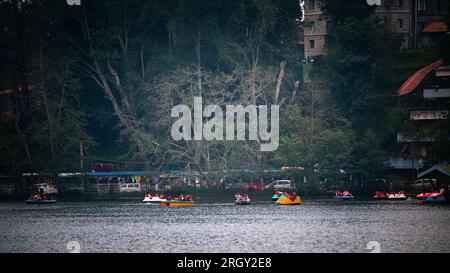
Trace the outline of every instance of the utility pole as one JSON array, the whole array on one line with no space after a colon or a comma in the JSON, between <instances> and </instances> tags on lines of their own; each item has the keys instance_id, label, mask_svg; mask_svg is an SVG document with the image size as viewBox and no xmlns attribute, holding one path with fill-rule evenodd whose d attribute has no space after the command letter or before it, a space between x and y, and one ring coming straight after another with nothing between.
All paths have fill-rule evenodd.
<instances>
[{"instance_id":1,"label":"utility pole","mask_svg":"<svg viewBox=\"0 0 450 273\"><path fill-rule=\"evenodd\" d=\"M84 172L84 153L83 144L83 140L84 139L80 138L80 165L81 183L83 193L84 191L84 179L85 181Z\"/></svg>"},{"instance_id":2,"label":"utility pole","mask_svg":"<svg viewBox=\"0 0 450 273\"><path fill-rule=\"evenodd\" d=\"M313 179L313 186L315 190L317 183L316 179L315 164L314 150L315 136L315 108L314 110L315 104L315 85L312 81L309 85L309 87L311 91L311 131L310 152L310 158L314 161L310 163L312 163Z\"/></svg>"},{"instance_id":3,"label":"utility pole","mask_svg":"<svg viewBox=\"0 0 450 273\"><path fill-rule=\"evenodd\" d=\"M83 172L84 168L84 156L83 145L83 141L84 140L80 139L80 171Z\"/></svg>"}]
</instances>

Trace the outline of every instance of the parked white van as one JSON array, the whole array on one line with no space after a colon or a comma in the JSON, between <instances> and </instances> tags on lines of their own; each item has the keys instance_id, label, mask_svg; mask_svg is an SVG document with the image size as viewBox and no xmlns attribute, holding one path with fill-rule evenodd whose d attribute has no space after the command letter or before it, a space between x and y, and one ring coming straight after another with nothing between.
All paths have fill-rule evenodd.
<instances>
[{"instance_id":1,"label":"parked white van","mask_svg":"<svg viewBox=\"0 0 450 273\"><path fill-rule=\"evenodd\" d=\"M295 184L290 180L278 180L274 181L268 185L266 185L265 189L269 189L273 188L275 190L292 190L295 188Z\"/></svg>"},{"instance_id":2,"label":"parked white van","mask_svg":"<svg viewBox=\"0 0 450 273\"><path fill-rule=\"evenodd\" d=\"M138 183L120 183L119 186L119 191L122 192L140 192L141 190L141 185Z\"/></svg>"}]
</instances>

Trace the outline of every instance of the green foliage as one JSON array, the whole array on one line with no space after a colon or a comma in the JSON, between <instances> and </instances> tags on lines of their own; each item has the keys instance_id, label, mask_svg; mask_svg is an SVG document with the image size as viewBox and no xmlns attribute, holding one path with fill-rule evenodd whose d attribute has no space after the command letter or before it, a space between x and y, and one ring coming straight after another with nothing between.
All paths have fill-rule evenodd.
<instances>
[{"instance_id":1,"label":"green foliage","mask_svg":"<svg viewBox=\"0 0 450 273\"><path fill-rule=\"evenodd\" d=\"M61 171L73 170L78 171L80 167L79 147L82 139L87 150L92 146L93 142L86 129L86 110L80 102L81 95L80 82L77 76L76 65L70 46L61 35L61 28L71 18L66 16L64 3L56 4L49 8L46 3L38 3L34 1L3 1L0 5L1 15L8 19L1 22L0 28L2 37L5 37L4 46L14 49L15 58L1 66L2 71L0 88L13 89L14 93L0 96L1 106L0 113L8 113L11 118L0 122L0 129L2 133L0 137L0 172L40 171L50 173Z\"/></svg>"},{"instance_id":2,"label":"green foliage","mask_svg":"<svg viewBox=\"0 0 450 273\"><path fill-rule=\"evenodd\" d=\"M352 160L352 151L354 143L353 136L351 132L345 132L339 129L334 130L326 129L322 134L316 146L315 152L316 156L316 162L318 163L319 169L332 172L340 168L340 166L348 166Z\"/></svg>"},{"instance_id":3,"label":"green foliage","mask_svg":"<svg viewBox=\"0 0 450 273\"><path fill-rule=\"evenodd\" d=\"M357 139L354 147L352 153L352 158L355 171L355 177L363 180L380 178L379 177L382 173L383 169L385 168L384 164L387 159L386 153L380 145L380 142L376 135L374 131L367 131L361 139Z\"/></svg>"},{"instance_id":4,"label":"green foliage","mask_svg":"<svg viewBox=\"0 0 450 273\"><path fill-rule=\"evenodd\" d=\"M374 13L374 7L370 7L363 1L331 1L326 1L322 9L330 26L326 39L326 47L327 53L314 68L313 74L316 81L320 80L330 91L332 102L340 113L351 122L351 131L331 130L323 135L322 144L319 149L323 165L337 169L340 164L352 166L352 171L357 179L363 180L376 177L382 173L386 159L386 151L382 148L382 143L391 143L393 135L401 126L404 116L401 109L388 109L393 102L396 79L392 69L396 61L400 46L400 37L396 37ZM328 150L330 155L322 156Z\"/></svg>"},{"instance_id":5,"label":"green foliage","mask_svg":"<svg viewBox=\"0 0 450 273\"><path fill-rule=\"evenodd\" d=\"M344 0L340 1L328 0L324 0L323 3L322 10L324 13L334 26L343 25L354 20L360 20L362 21L371 16L375 10L375 6L370 6L364 1L360 1Z\"/></svg>"},{"instance_id":6,"label":"green foliage","mask_svg":"<svg viewBox=\"0 0 450 273\"><path fill-rule=\"evenodd\" d=\"M355 11L348 14L337 8L324 8L325 15L331 20L331 26L326 39L327 54L321 60L319 68L320 74L330 91L340 111L352 122L354 130L359 135L372 128L379 128L383 127L385 98L392 91L393 75L391 70L400 46L399 39L392 35L379 18L373 15L373 9L364 7L365 4L356 4L352 1L340 1L338 5L342 5L342 9ZM335 1L326 1L329 5ZM346 19L338 19L344 16Z\"/></svg>"},{"instance_id":7,"label":"green foliage","mask_svg":"<svg viewBox=\"0 0 450 273\"><path fill-rule=\"evenodd\" d=\"M86 8L70 13L63 2L57 5L41 5L35 1L23 7L21 16L15 18L12 6L0 10L5 22L1 22L1 31L13 47L22 48L18 53L23 61L2 70L2 88L22 85L21 76L34 88L30 98L34 105L27 111L19 110L19 99L13 98L0 106L14 113L15 121L1 125L0 158L4 164L0 170L12 170L9 162L16 161L26 170L79 170L80 140L85 146L85 152L89 157L149 162L146 167L160 171L175 168L199 172L212 188L231 169L260 169L287 166L303 168L302 174L312 181L318 170L320 175L335 174L343 165L353 170L357 179L375 178L381 174L387 149L383 145L390 143L396 132L409 129L403 124L409 110L398 106L394 100L396 85L419 63L426 63L438 55L435 51L414 63L401 62L396 66L400 42L374 14L374 8L361 1L326 1L323 9L330 26L326 40L327 54L315 64L301 65L298 46L298 27L295 20L299 13L298 2L281 0L143 0L115 1L86 1ZM174 142L170 136L172 107L177 104L192 105L193 97L202 94L204 104L281 104L280 147L275 153L260 153L258 143L220 141ZM284 71L277 98L276 89L282 67ZM22 27L15 25L16 19L22 20Z\"/></svg>"}]
</instances>

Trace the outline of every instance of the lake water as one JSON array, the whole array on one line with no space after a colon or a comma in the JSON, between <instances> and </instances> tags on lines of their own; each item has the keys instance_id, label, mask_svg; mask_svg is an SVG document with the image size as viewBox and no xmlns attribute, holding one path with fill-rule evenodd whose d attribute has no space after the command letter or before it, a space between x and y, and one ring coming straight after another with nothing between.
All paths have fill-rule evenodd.
<instances>
[{"instance_id":1,"label":"lake water","mask_svg":"<svg viewBox=\"0 0 450 273\"><path fill-rule=\"evenodd\" d=\"M382 252L450 252L450 206L442 205L421 205L411 201L394 204L371 202L340 202L332 200L307 200L299 207L280 207L270 203L245 206L236 206L232 204L198 204L194 207L163 207L159 205L142 204L139 200L78 202L60 202L55 205L44 206L28 205L21 203L0 203L0 252L69 252L72 246L80 247L81 252L271 252L372 252L368 248L369 242Z\"/></svg>"}]
</instances>

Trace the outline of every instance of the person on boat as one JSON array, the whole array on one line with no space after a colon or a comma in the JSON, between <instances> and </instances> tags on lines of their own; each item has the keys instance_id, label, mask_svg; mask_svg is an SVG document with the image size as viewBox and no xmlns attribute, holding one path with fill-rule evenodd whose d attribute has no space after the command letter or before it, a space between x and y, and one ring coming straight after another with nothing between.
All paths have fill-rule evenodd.
<instances>
[{"instance_id":1,"label":"person on boat","mask_svg":"<svg viewBox=\"0 0 450 273\"><path fill-rule=\"evenodd\" d=\"M164 195L162 194L160 194L160 199L164 199Z\"/></svg>"},{"instance_id":2,"label":"person on boat","mask_svg":"<svg viewBox=\"0 0 450 273\"><path fill-rule=\"evenodd\" d=\"M145 196L145 198L150 198L150 197L149 193L146 193Z\"/></svg>"},{"instance_id":3,"label":"person on boat","mask_svg":"<svg viewBox=\"0 0 450 273\"><path fill-rule=\"evenodd\" d=\"M294 201L297 197L297 195L295 191L291 196L291 200L293 200Z\"/></svg>"},{"instance_id":4,"label":"person on boat","mask_svg":"<svg viewBox=\"0 0 450 273\"><path fill-rule=\"evenodd\" d=\"M180 200L183 201L184 201L184 196L182 193L179 197Z\"/></svg>"},{"instance_id":5,"label":"person on boat","mask_svg":"<svg viewBox=\"0 0 450 273\"><path fill-rule=\"evenodd\" d=\"M192 201L192 196L189 192L186 196L186 200L188 201Z\"/></svg>"},{"instance_id":6,"label":"person on boat","mask_svg":"<svg viewBox=\"0 0 450 273\"><path fill-rule=\"evenodd\" d=\"M243 197L239 194L241 193L237 193L235 196L235 199L238 200L242 198Z\"/></svg>"}]
</instances>

